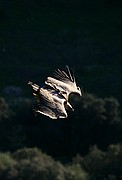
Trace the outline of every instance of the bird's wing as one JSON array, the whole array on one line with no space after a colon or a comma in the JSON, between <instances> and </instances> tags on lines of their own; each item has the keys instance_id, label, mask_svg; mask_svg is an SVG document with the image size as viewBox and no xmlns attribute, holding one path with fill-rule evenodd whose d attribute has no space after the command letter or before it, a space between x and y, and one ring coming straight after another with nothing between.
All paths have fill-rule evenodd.
<instances>
[{"instance_id":1,"label":"bird's wing","mask_svg":"<svg viewBox=\"0 0 122 180\"><path fill-rule=\"evenodd\" d=\"M56 79L65 83L71 86L76 86L75 77L73 71L67 66L66 65L67 71L65 72L66 71L62 71L59 69L55 70L54 75L53 73L54 77L55 79L56 77Z\"/></svg>"},{"instance_id":2,"label":"bird's wing","mask_svg":"<svg viewBox=\"0 0 122 180\"><path fill-rule=\"evenodd\" d=\"M54 112L49 108L47 106L39 105L39 108L34 110L36 111L34 112L40 113L49 117L53 119L57 119L57 117L55 113L56 112Z\"/></svg>"},{"instance_id":3,"label":"bird's wing","mask_svg":"<svg viewBox=\"0 0 122 180\"><path fill-rule=\"evenodd\" d=\"M49 76L45 82L45 84L49 85L51 87L55 90L56 90L60 93L65 92L69 94L69 91L71 91L71 86L66 84L66 83L63 82L54 78L50 77Z\"/></svg>"},{"instance_id":4,"label":"bird's wing","mask_svg":"<svg viewBox=\"0 0 122 180\"><path fill-rule=\"evenodd\" d=\"M29 81L28 84L29 85L30 85L33 91L33 92L37 92L39 90L39 86L38 85L33 83L34 82Z\"/></svg>"},{"instance_id":5,"label":"bird's wing","mask_svg":"<svg viewBox=\"0 0 122 180\"><path fill-rule=\"evenodd\" d=\"M54 77L47 77L47 81L46 79L45 84L49 85L49 86L54 88L55 89L59 90L61 92L66 92L67 96L68 97L70 93L74 92L78 89L77 88L74 75L72 71L70 70L68 66L66 66L67 68L67 72L59 70L59 69L54 72Z\"/></svg>"},{"instance_id":6,"label":"bird's wing","mask_svg":"<svg viewBox=\"0 0 122 180\"><path fill-rule=\"evenodd\" d=\"M33 93L33 94L36 99L36 104L34 104L33 108L34 112L38 112L45 115L49 116L51 118L56 119L56 115L55 114L49 107L52 106L53 108L53 102L52 104L53 100L51 99L52 98L47 95L49 94L45 92L47 91L41 88L36 84L33 84L35 83L29 81L28 84L29 85L31 86Z\"/></svg>"},{"instance_id":7,"label":"bird's wing","mask_svg":"<svg viewBox=\"0 0 122 180\"><path fill-rule=\"evenodd\" d=\"M50 118L54 119L61 118L65 118L67 117L67 113L66 112L63 104L64 100L64 99L58 97L56 93L56 96L54 93L52 94L53 93L48 90L50 89L45 90L47 89L40 88L39 96L38 97L37 101L38 105L38 109L35 110L35 111L50 117Z\"/></svg>"}]
</instances>

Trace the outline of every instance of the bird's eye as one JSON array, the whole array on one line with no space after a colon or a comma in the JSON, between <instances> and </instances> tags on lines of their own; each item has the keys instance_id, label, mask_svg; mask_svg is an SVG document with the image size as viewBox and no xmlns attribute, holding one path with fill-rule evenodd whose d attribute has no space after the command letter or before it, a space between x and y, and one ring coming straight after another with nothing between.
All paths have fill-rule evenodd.
<instances>
[{"instance_id":1,"label":"bird's eye","mask_svg":"<svg viewBox=\"0 0 122 180\"><path fill-rule=\"evenodd\" d=\"M77 87L78 90L80 90L80 87Z\"/></svg>"}]
</instances>

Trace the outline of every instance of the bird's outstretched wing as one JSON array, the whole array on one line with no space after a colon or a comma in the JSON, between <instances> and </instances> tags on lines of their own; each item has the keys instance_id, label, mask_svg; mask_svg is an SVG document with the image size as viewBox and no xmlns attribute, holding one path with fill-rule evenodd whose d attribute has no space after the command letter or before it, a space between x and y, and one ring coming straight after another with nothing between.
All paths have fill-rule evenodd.
<instances>
[{"instance_id":1,"label":"bird's outstretched wing","mask_svg":"<svg viewBox=\"0 0 122 180\"><path fill-rule=\"evenodd\" d=\"M67 116L67 115L66 111L64 107L64 103L65 99L61 98L55 94L55 93L45 89L41 88L40 89L40 90L38 102L39 110L36 112L39 112L43 114L48 116L53 119L62 118L66 118Z\"/></svg>"},{"instance_id":2,"label":"bird's outstretched wing","mask_svg":"<svg viewBox=\"0 0 122 180\"><path fill-rule=\"evenodd\" d=\"M64 71L59 70L59 69L54 72L54 77L48 77L46 81L45 80L45 84L46 84L52 87L57 89L61 92L66 92L67 94L67 98L68 98L70 93L76 93L80 95L81 97L81 90L77 87L74 74L73 73L69 68L70 67L66 66L67 70L66 72Z\"/></svg>"},{"instance_id":3,"label":"bird's outstretched wing","mask_svg":"<svg viewBox=\"0 0 122 180\"><path fill-rule=\"evenodd\" d=\"M73 71L67 66L66 65L66 70L68 71L64 72L66 71L62 71L59 69L55 70L55 72L53 74L56 79L61 81L67 84L74 86L73 84L76 84L75 79L75 77Z\"/></svg>"},{"instance_id":4,"label":"bird's outstretched wing","mask_svg":"<svg viewBox=\"0 0 122 180\"><path fill-rule=\"evenodd\" d=\"M44 88L43 87L38 89L39 88L35 88L40 86L37 85L32 83L29 83L31 86L34 92L33 93L33 94L36 98L37 104L36 109L35 107L34 111L40 113L49 117L53 119L63 118L67 118L67 113L65 109L64 104L66 100L62 97L59 96L55 90L48 89Z\"/></svg>"}]
</instances>

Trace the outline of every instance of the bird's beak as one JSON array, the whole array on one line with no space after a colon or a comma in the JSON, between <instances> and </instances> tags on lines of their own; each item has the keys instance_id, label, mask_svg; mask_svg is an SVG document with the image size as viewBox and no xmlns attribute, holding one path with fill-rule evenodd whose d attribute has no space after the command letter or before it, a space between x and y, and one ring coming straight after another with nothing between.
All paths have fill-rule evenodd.
<instances>
[{"instance_id":1,"label":"bird's beak","mask_svg":"<svg viewBox=\"0 0 122 180\"><path fill-rule=\"evenodd\" d=\"M74 93L78 98L80 96L81 98L82 94L81 91L76 92L78 93Z\"/></svg>"},{"instance_id":2,"label":"bird's beak","mask_svg":"<svg viewBox=\"0 0 122 180\"><path fill-rule=\"evenodd\" d=\"M81 90L80 92L80 96L82 96Z\"/></svg>"}]
</instances>

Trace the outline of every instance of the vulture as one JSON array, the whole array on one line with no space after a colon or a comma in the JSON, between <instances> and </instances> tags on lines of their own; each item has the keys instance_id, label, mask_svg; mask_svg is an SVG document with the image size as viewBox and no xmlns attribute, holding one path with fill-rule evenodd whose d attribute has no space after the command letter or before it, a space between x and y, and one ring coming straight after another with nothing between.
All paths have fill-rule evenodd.
<instances>
[{"instance_id":1,"label":"vulture","mask_svg":"<svg viewBox=\"0 0 122 180\"><path fill-rule=\"evenodd\" d=\"M74 75L72 71L70 70L68 66L66 66L67 70L68 71L62 71L59 69L58 69L54 72L53 77L47 77L44 86L41 87L34 83L30 81L29 80L28 85L30 85L34 96L36 100L36 105L33 109L35 113L40 113L53 119L66 118L68 117L66 109L67 110L75 111L69 102L69 96L71 93L76 94L80 96L82 95L79 87L77 87Z\"/></svg>"}]
</instances>

